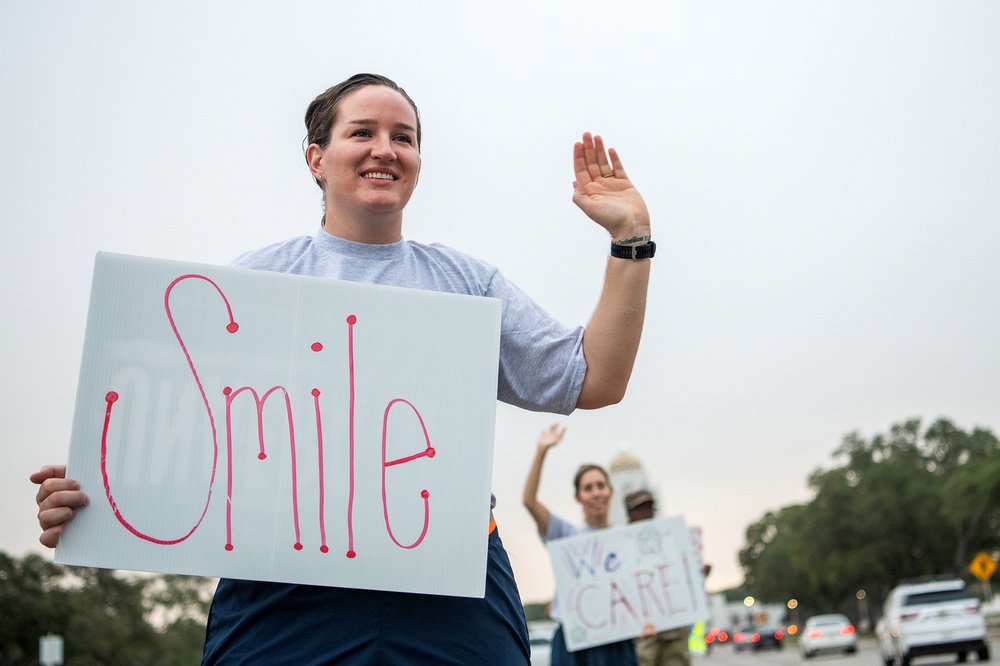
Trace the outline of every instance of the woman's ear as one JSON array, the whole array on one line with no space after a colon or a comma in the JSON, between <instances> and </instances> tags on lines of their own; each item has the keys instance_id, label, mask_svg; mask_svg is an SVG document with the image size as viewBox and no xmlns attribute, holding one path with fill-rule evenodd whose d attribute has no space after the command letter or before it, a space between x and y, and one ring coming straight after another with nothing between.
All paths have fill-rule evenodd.
<instances>
[{"instance_id":1,"label":"woman's ear","mask_svg":"<svg viewBox=\"0 0 1000 666\"><path fill-rule=\"evenodd\" d=\"M313 143L308 146L306 150L306 160L310 170L314 178L319 181L323 181L323 173L322 169L323 153L322 148L317 144Z\"/></svg>"}]
</instances>

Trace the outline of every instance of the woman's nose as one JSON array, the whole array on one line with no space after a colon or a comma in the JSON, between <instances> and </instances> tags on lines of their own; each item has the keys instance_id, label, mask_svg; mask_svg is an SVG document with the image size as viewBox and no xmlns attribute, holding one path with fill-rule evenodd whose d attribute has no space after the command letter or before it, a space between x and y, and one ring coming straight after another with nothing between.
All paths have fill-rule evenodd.
<instances>
[{"instance_id":1,"label":"woman's nose","mask_svg":"<svg viewBox=\"0 0 1000 666\"><path fill-rule=\"evenodd\" d=\"M372 156L378 159L389 160L394 160L396 156L391 139L388 135L380 135L372 145Z\"/></svg>"}]
</instances>

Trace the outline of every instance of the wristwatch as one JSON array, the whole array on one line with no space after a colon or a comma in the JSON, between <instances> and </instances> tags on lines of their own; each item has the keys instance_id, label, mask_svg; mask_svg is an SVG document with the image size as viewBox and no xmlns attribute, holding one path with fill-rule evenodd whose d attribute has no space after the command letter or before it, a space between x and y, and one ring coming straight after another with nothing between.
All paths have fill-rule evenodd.
<instances>
[{"instance_id":1,"label":"wristwatch","mask_svg":"<svg viewBox=\"0 0 1000 666\"><path fill-rule=\"evenodd\" d=\"M612 257L631 259L635 260L642 259L646 259L654 257L656 249L656 244L652 241L648 241L638 245L622 245L612 242L610 253Z\"/></svg>"}]
</instances>

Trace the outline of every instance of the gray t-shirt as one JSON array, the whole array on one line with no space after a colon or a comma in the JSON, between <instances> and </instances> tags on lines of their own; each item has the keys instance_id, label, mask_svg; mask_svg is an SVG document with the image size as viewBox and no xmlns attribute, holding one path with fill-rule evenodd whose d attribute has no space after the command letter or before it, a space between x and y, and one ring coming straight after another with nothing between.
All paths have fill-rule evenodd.
<instances>
[{"instance_id":1,"label":"gray t-shirt","mask_svg":"<svg viewBox=\"0 0 1000 666\"><path fill-rule=\"evenodd\" d=\"M583 326L570 327L558 322L515 285L504 278L497 268L473 257L439 244L424 244L403 240L389 245L372 245L352 242L330 235L321 228L314 237L300 236L242 254L231 264L237 267L330 278L358 282L498 298L502 304L498 400L529 410L568 414L575 409L586 371L583 349Z\"/></svg>"},{"instance_id":2,"label":"gray t-shirt","mask_svg":"<svg viewBox=\"0 0 1000 666\"><path fill-rule=\"evenodd\" d=\"M574 536L580 533L581 529L570 523L556 514L550 512L548 525L546 533L540 536L545 544L552 540ZM591 527L585 523L583 527L583 531L594 531Z\"/></svg>"}]
</instances>

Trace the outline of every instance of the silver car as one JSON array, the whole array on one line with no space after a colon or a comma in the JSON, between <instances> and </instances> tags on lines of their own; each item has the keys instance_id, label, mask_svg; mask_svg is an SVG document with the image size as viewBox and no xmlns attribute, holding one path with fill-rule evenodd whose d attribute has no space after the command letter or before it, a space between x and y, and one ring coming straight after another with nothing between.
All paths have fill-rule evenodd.
<instances>
[{"instance_id":1,"label":"silver car","mask_svg":"<svg viewBox=\"0 0 1000 666\"><path fill-rule=\"evenodd\" d=\"M799 648L803 657L808 659L822 652L837 652L854 653L857 649L857 637L854 626L846 616L841 614L826 614L814 616L808 619L800 633L799 642Z\"/></svg>"}]
</instances>

